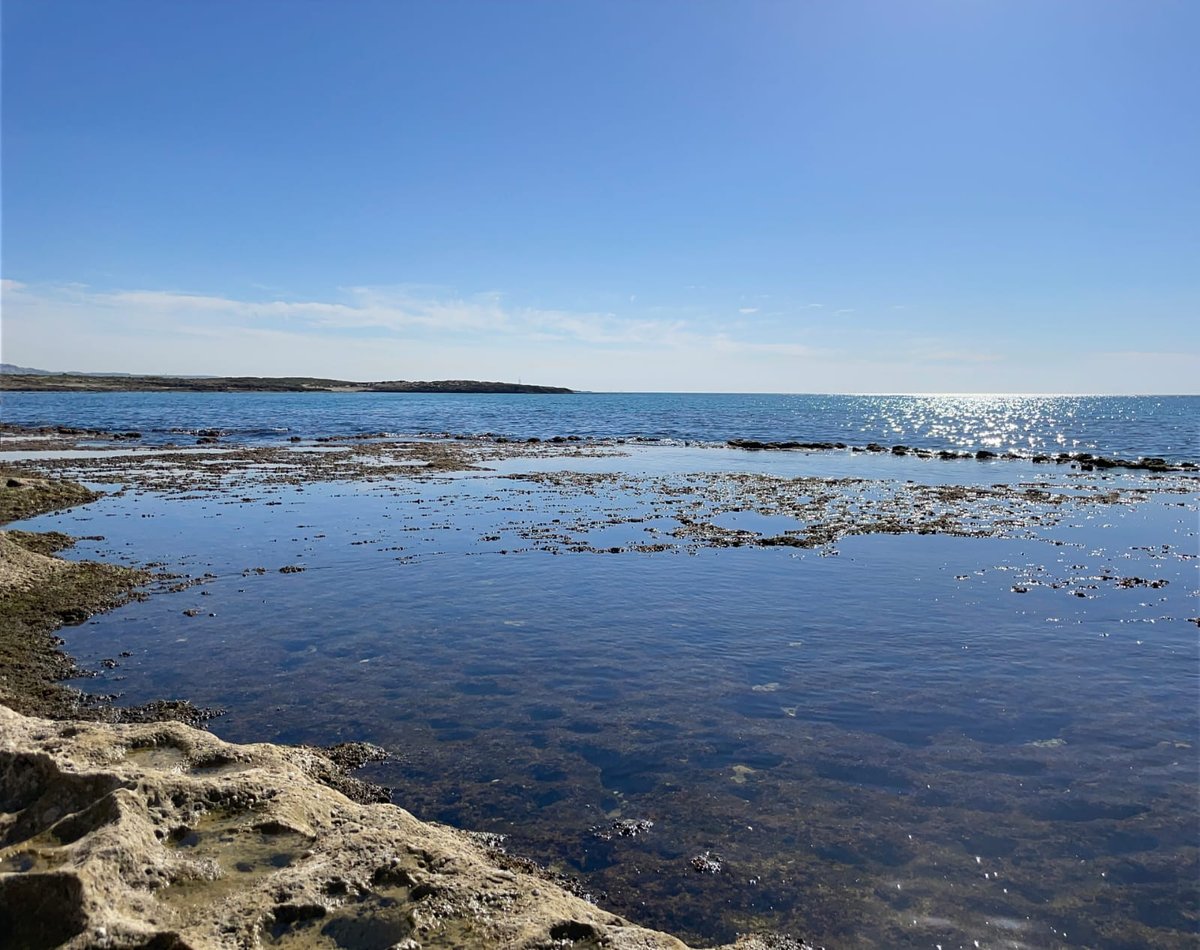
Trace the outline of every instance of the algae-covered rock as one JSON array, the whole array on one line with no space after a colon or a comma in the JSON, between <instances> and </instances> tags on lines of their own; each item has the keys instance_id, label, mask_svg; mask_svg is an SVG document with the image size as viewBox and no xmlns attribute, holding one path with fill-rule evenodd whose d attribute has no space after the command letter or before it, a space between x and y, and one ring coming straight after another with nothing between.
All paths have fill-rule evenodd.
<instances>
[{"instance_id":1,"label":"algae-covered rock","mask_svg":"<svg viewBox=\"0 0 1200 950\"><path fill-rule=\"evenodd\" d=\"M78 483L64 480L53 480L12 474L0 471L0 524L31 517L47 512L88 503L99 498L101 494Z\"/></svg>"},{"instance_id":2,"label":"algae-covered rock","mask_svg":"<svg viewBox=\"0 0 1200 950\"><path fill-rule=\"evenodd\" d=\"M117 565L66 560L41 552L61 548L64 535L38 535L14 531L0 531L0 702L20 711L60 717L119 715L116 711L90 706L85 696L60 682L81 672L52 635L62 624L79 624L94 614L120 604L135 595L135 589L150 579L145 572Z\"/></svg>"}]
</instances>

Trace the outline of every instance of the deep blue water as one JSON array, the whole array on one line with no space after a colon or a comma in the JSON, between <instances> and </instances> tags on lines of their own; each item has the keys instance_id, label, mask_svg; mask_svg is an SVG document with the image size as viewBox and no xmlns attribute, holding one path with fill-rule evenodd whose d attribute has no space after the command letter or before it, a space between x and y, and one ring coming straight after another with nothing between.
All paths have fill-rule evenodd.
<instances>
[{"instance_id":1,"label":"deep blue water","mask_svg":"<svg viewBox=\"0 0 1200 950\"><path fill-rule=\"evenodd\" d=\"M5 422L140 431L148 441L186 440L186 430L215 428L242 439L333 436L381 431L401 435L428 433L491 433L516 438L568 435L718 442L733 438L895 444L935 449L1011 451L1024 454L1067 451L1126 457L1161 457L1176 461L1200 461L1200 396L995 396L676 394L597 393L554 396L449 394L379 394L5 393L0 402L0 416Z\"/></svg>"}]
</instances>

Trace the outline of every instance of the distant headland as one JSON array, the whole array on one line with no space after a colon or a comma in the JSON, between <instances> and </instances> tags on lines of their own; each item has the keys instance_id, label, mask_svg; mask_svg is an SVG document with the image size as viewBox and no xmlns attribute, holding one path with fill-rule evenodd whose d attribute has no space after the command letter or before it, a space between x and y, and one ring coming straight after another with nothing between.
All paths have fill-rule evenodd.
<instances>
[{"instance_id":1,"label":"distant headland","mask_svg":"<svg viewBox=\"0 0 1200 950\"><path fill-rule=\"evenodd\" d=\"M93 373L59 373L4 364L0 368L0 390L15 391L90 392L137 391L223 392L351 392L568 394L574 391L567 388L492 381L462 380L409 381L399 380L361 382L309 377L247 377L171 376Z\"/></svg>"}]
</instances>

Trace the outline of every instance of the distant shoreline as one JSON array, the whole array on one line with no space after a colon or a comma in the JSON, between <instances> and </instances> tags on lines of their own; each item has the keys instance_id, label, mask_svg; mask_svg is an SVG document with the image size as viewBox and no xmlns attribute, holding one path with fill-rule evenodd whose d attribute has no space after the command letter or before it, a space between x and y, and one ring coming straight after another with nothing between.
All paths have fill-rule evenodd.
<instances>
[{"instance_id":1,"label":"distant shoreline","mask_svg":"<svg viewBox=\"0 0 1200 950\"><path fill-rule=\"evenodd\" d=\"M185 377L146 375L113 376L69 373L6 373L0 374L0 390L35 392L139 392L342 392L446 393L499 394L570 394L575 391L568 388L505 382L465 380L408 381L402 380L362 382L306 377Z\"/></svg>"}]
</instances>

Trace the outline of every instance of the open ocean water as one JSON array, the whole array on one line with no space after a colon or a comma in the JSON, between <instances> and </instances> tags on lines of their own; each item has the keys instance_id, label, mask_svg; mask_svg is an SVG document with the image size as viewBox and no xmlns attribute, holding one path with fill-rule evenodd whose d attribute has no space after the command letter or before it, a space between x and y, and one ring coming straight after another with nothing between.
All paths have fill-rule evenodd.
<instances>
[{"instance_id":1,"label":"open ocean water","mask_svg":"<svg viewBox=\"0 0 1200 950\"><path fill-rule=\"evenodd\" d=\"M574 875L612 910L703 944L762 927L789 930L830 947L1194 947L1200 937L1200 647L1197 642L1198 499L1189 476L1080 471L1022 461L955 462L833 453L751 453L709 446L729 438L817 441L1198 460L1198 397L930 397L614 395L543 396L4 394L3 421L142 431L148 441L191 442L185 431L218 428L240 439L276 440L373 431L663 439L594 458L502 459L487 471L173 495L138 490L21 525L88 536L70 556L159 563L204 583L121 608L64 633L70 652L100 675L80 685L132 704L168 695L228 709L210 728L228 740L327 743L364 738L393 752L363 774L396 788L395 800L421 817L506 835L512 850ZM738 477L851 476L859 499L912 485L1030 486L1067 499L1002 537L883 534L844 537L820 549L706 546L672 541L683 514L702 510L715 524L773 534L790 528L788 517L738 495Z\"/></svg>"},{"instance_id":2,"label":"open ocean water","mask_svg":"<svg viewBox=\"0 0 1200 950\"><path fill-rule=\"evenodd\" d=\"M4 393L0 397L0 416L6 422L34 425L65 424L111 430L137 430L150 442L179 438L181 429L219 429L241 439L334 436L381 431L399 435L430 433L491 433L516 438L570 435L714 442L736 439L901 443L932 449L1012 451L1023 454L1060 451L1200 461L1200 396L1003 396L696 394L583 393L568 395L303 393L299 394L85 393Z\"/></svg>"}]
</instances>

